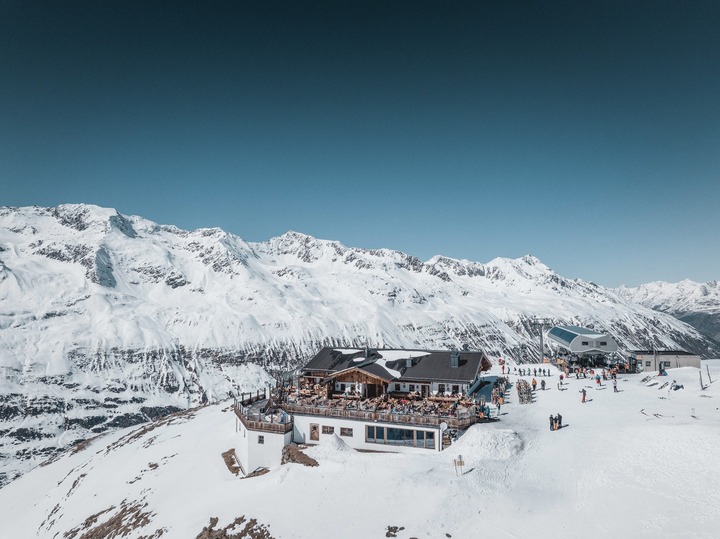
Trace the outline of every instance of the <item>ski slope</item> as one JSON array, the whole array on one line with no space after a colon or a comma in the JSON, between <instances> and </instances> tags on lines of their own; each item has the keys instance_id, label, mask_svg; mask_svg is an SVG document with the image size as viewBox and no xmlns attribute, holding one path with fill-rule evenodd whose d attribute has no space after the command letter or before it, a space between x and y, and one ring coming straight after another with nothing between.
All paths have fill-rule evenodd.
<instances>
[{"instance_id":1,"label":"ski slope","mask_svg":"<svg viewBox=\"0 0 720 539\"><path fill-rule=\"evenodd\" d=\"M399 538L554 537L604 538L615 535L654 538L715 538L720 525L720 410L720 381L708 384L706 367L715 380L720 379L720 360L702 362L706 390L700 390L698 369L684 367L642 383L647 374L621 375L616 394L608 381L599 389L593 381L572 378L558 391L556 370L547 379L548 390L537 392L534 404L520 405L512 387L498 422L474 426L445 452L420 455L355 452L336 437L306 452L320 463L316 468L288 463L258 477L241 479L230 474L220 455L235 443L235 419L227 403L208 406L155 423L152 428L127 429L98 437L80 451L67 453L51 464L36 469L0 490L0 519L6 537L70 537L102 529L110 538L113 522L132 527L127 537L195 538L217 516L214 530L226 528L238 517L258 519L250 531L238 537L311 538L386 538L389 526ZM565 427L551 433L548 416L560 412ZM461 453L465 459L464 473L457 475L452 460ZM674 380L685 387L676 392L660 386ZM585 386L588 401L582 404L579 391ZM230 528L240 534L248 521Z\"/></svg>"}]
</instances>

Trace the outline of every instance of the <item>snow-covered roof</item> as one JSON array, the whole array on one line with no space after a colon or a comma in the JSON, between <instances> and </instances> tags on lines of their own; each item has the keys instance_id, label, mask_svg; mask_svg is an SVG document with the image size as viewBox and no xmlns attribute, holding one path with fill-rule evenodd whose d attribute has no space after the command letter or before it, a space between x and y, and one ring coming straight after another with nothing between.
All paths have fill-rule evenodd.
<instances>
[{"instance_id":1,"label":"snow-covered roof","mask_svg":"<svg viewBox=\"0 0 720 539\"><path fill-rule=\"evenodd\" d=\"M451 351L406 350L398 349L372 349L364 350L327 348L324 348L303 367L303 372L321 372L333 375L355 368L388 381L398 380L409 381L470 382L474 380L483 365L483 359L487 369L490 364L483 352L459 352L457 367L451 365Z\"/></svg>"}]
</instances>

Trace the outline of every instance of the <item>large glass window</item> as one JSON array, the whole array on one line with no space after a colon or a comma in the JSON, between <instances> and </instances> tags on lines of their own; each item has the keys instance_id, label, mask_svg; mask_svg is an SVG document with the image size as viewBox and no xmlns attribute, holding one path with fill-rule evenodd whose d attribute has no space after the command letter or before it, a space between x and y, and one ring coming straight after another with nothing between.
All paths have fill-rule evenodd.
<instances>
[{"instance_id":1,"label":"large glass window","mask_svg":"<svg viewBox=\"0 0 720 539\"><path fill-rule=\"evenodd\" d=\"M435 432L431 431L418 431L418 433L423 432L424 432L425 436L424 445L425 448L434 449L435 447ZM420 447L420 443L418 443L419 448Z\"/></svg>"},{"instance_id":2,"label":"large glass window","mask_svg":"<svg viewBox=\"0 0 720 539\"><path fill-rule=\"evenodd\" d=\"M367 426L366 433L366 437L368 442L373 443L385 444L385 427L378 427L374 426Z\"/></svg>"},{"instance_id":3,"label":"large glass window","mask_svg":"<svg viewBox=\"0 0 720 539\"><path fill-rule=\"evenodd\" d=\"M404 429L388 427L387 432L387 438L386 443L391 445L414 446L414 431L409 429Z\"/></svg>"},{"instance_id":4,"label":"large glass window","mask_svg":"<svg viewBox=\"0 0 720 539\"><path fill-rule=\"evenodd\" d=\"M373 426L366 426L366 442L371 443L435 449L435 432L392 427L379 427Z\"/></svg>"}]
</instances>

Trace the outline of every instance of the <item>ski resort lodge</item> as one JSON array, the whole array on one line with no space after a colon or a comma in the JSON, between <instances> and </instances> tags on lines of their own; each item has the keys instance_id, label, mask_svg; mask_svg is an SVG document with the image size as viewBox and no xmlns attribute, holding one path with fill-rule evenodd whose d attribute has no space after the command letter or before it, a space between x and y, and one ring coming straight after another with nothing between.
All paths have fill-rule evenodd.
<instances>
[{"instance_id":1,"label":"ski resort lodge","mask_svg":"<svg viewBox=\"0 0 720 539\"><path fill-rule=\"evenodd\" d=\"M350 447L363 450L417 453L442 450L451 443L451 435L485 419L483 402L475 398L482 387L493 383L491 376L484 380L482 373L490 369L491 364L483 352L324 348L305 365L292 385L272 393L262 392L237 399L234 406L238 436L235 450L238 461L246 474L258 469L280 465L284 447L291 443L318 444L325 438L337 435Z\"/></svg>"},{"instance_id":2,"label":"ski resort lodge","mask_svg":"<svg viewBox=\"0 0 720 539\"><path fill-rule=\"evenodd\" d=\"M610 334L578 326L555 326L548 331L548 339L578 363L584 366L588 365L595 366L599 363L605 364L609 355L618 352L618 344Z\"/></svg>"}]
</instances>

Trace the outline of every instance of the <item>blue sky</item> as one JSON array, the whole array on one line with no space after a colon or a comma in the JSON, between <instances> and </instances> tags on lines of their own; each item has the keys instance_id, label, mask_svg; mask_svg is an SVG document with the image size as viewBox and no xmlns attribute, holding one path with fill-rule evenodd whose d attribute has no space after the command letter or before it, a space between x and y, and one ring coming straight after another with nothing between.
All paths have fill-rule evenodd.
<instances>
[{"instance_id":1,"label":"blue sky","mask_svg":"<svg viewBox=\"0 0 720 539\"><path fill-rule=\"evenodd\" d=\"M4 2L0 3L0 205L52 205L69 202L94 203L185 228L218 226L251 241L263 240L291 229L358 247L398 249L425 259L437 254L480 261L533 254L561 274L612 286L688 278L700 281L720 279L720 33L720 4L716 2L171 2Z\"/></svg>"}]
</instances>

